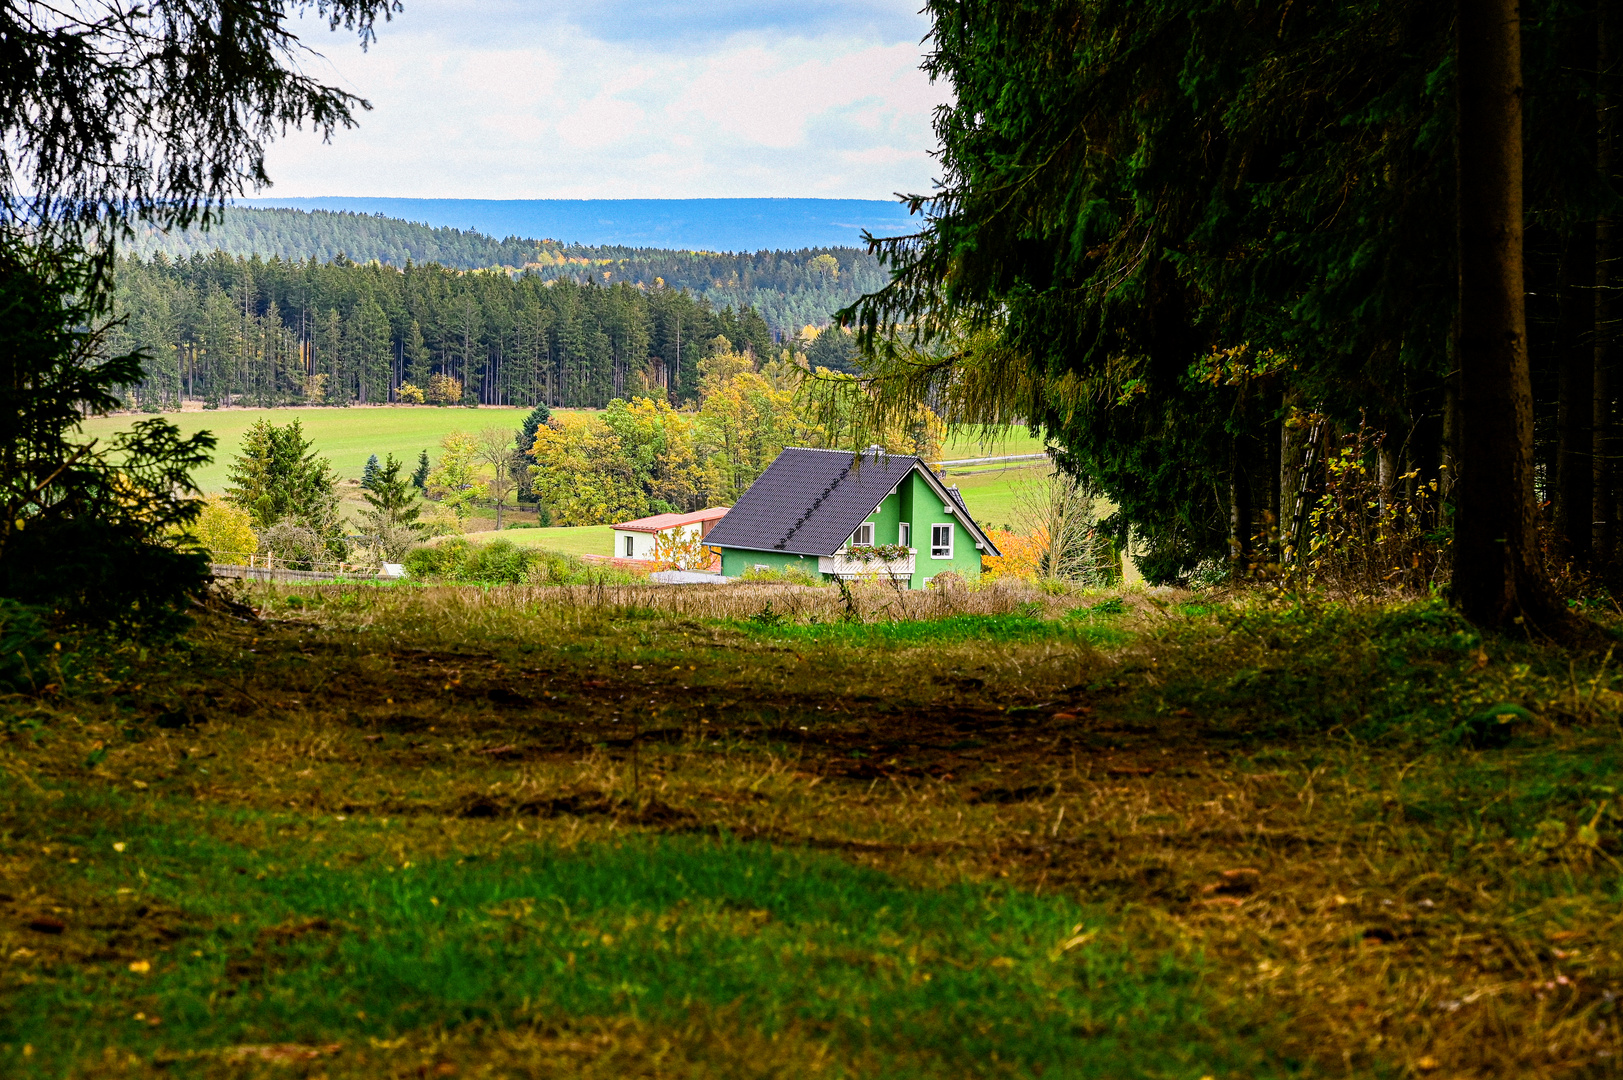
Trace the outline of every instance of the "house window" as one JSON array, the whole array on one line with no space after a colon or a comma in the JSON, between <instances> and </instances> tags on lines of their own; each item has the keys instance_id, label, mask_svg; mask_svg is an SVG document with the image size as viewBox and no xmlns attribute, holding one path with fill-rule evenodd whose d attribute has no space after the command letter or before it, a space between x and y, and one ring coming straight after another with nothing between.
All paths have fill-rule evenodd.
<instances>
[{"instance_id":1,"label":"house window","mask_svg":"<svg viewBox=\"0 0 1623 1080\"><path fill-rule=\"evenodd\" d=\"M853 534L850 542L850 546L872 546L874 541L874 525L871 521L859 526Z\"/></svg>"},{"instance_id":2,"label":"house window","mask_svg":"<svg viewBox=\"0 0 1623 1080\"><path fill-rule=\"evenodd\" d=\"M911 547L911 524L907 522L903 522L899 524L898 541L899 545L903 547Z\"/></svg>"},{"instance_id":3,"label":"house window","mask_svg":"<svg viewBox=\"0 0 1623 1080\"><path fill-rule=\"evenodd\" d=\"M624 557L629 558L634 557L634 536L626 536L624 539Z\"/></svg>"},{"instance_id":4,"label":"house window","mask_svg":"<svg viewBox=\"0 0 1623 1080\"><path fill-rule=\"evenodd\" d=\"M936 524L931 526L931 557L949 559L953 556L953 526L949 524Z\"/></svg>"}]
</instances>

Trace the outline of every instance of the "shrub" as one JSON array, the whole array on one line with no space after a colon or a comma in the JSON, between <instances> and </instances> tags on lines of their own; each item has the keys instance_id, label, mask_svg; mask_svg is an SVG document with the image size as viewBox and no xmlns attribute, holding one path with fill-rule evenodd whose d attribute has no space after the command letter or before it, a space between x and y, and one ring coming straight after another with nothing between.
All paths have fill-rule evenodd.
<instances>
[{"instance_id":1,"label":"shrub","mask_svg":"<svg viewBox=\"0 0 1623 1080\"><path fill-rule=\"evenodd\" d=\"M226 501L221 495L211 495L205 499L198 517L187 531L197 546L208 554L213 563L230 563L242 561L243 557L259 550L259 542L251 527L251 517L247 512Z\"/></svg>"},{"instance_id":2,"label":"shrub","mask_svg":"<svg viewBox=\"0 0 1623 1080\"><path fill-rule=\"evenodd\" d=\"M779 568L751 568L740 575L741 580L756 582L782 582L810 586L822 586L827 584L821 575L792 564Z\"/></svg>"},{"instance_id":3,"label":"shrub","mask_svg":"<svg viewBox=\"0 0 1623 1080\"><path fill-rule=\"evenodd\" d=\"M584 584L594 576L586 563L575 556L549 551L535 552L536 558L530 568L529 583L535 585L561 585Z\"/></svg>"},{"instance_id":4,"label":"shrub","mask_svg":"<svg viewBox=\"0 0 1623 1080\"><path fill-rule=\"evenodd\" d=\"M423 546L412 549L405 557L404 568L413 579L428 580L452 577L465 560L472 545L464 539L454 539L435 546Z\"/></svg>"},{"instance_id":5,"label":"shrub","mask_svg":"<svg viewBox=\"0 0 1623 1080\"><path fill-rule=\"evenodd\" d=\"M442 374L435 374L430 376L425 396L430 404L447 405L459 403L462 399L463 389L461 380Z\"/></svg>"},{"instance_id":6,"label":"shrub","mask_svg":"<svg viewBox=\"0 0 1623 1080\"><path fill-rule=\"evenodd\" d=\"M517 584L527 580L534 554L518 548L509 541L499 539L490 543L471 547L471 553L462 566L459 579L470 582L497 584Z\"/></svg>"},{"instance_id":7,"label":"shrub","mask_svg":"<svg viewBox=\"0 0 1623 1080\"><path fill-rule=\"evenodd\" d=\"M37 681L35 674L40 668L43 651L43 629L35 612L25 605L0 596L0 690L13 692L32 689Z\"/></svg>"}]
</instances>

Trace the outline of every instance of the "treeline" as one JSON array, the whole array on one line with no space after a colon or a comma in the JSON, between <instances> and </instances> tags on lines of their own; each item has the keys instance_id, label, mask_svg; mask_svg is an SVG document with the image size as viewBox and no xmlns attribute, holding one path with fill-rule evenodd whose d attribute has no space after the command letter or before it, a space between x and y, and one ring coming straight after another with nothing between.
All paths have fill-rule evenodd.
<instances>
[{"instance_id":1,"label":"treeline","mask_svg":"<svg viewBox=\"0 0 1623 1080\"><path fill-rule=\"evenodd\" d=\"M1032 419L1048 432L1063 467L1097 482L1117 511L1109 527L1133 541L1149 578L1172 581L1194 573L1325 565L1331 552L1364 551L1369 582L1434 587L1465 534L1505 544L1500 525L1455 529L1460 477L1485 474L1520 437L1507 403L1503 429L1467 420L1484 400L1531 404L1534 466L1553 565L1602 568L1623 582L1623 377L1617 351L1623 186L1616 106L1623 94L1617 57L1596 51L1620 26L1609 4L1548 0L1522 5L1520 51L1528 111L1517 141L1527 258L1505 271L1527 303L1526 341L1531 385L1510 386L1502 364L1491 387L1461 353L1488 333L1462 314L1457 194L1470 169L1457 161L1457 7L1414 1L1372 5L1058 3L1047 7L990 0L972 5L934 4L936 50L928 66L957 96L936 118L946 171L924 239L890 244L898 285L862 312L871 327L942 328L950 364L897 363L885 372L887 389L933 401L953 420ZM1385 552L1377 542L1413 535L1414 550Z\"/></svg>"},{"instance_id":2,"label":"treeline","mask_svg":"<svg viewBox=\"0 0 1623 1080\"><path fill-rule=\"evenodd\" d=\"M218 252L177 261L122 257L116 269L116 313L122 318L107 337L113 354L141 348L148 356L143 382L129 391L130 405L149 411L177 408L183 398L219 405L341 404L431 400L443 404L502 404L597 407L631 393L658 396L677 404L698 400L699 363L719 338L763 358L788 348L808 350L811 364L847 371L852 351L849 335L835 329L781 343L758 309L716 306L680 287L548 278L539 273L463 272L434 264L404 266L232 257Z\"/></svg>"},{"instance_id":3,"label":"treeline","mask_svg":"<svg viewBox=\"0 0 1623 1080\"><path fill-rule=\"evenodd\" d=\"M475 231L433 226L378 215L286 209L229 209L208 231L143 229L128 246L129 252L147 260L159 254L178 262L222 251L229 255L298 262L313 259L326 264L342 257L357 263L378 262L398 268L429 262L460 270L495 269L531 272L543 279L687 289L707 299L714 307L755 308L777 336L793 335L806 325L826 326L833 312L883 285L886 275L874 257L853 248L817 248L737 254L570 244L549 239L495 238Z\"/></svg>"}]
</instances>

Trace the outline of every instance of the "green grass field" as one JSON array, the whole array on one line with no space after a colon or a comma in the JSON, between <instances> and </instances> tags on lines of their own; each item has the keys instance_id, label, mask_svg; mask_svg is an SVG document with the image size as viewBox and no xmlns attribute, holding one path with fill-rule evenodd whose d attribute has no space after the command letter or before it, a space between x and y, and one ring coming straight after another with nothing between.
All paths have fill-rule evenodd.
<instances>
[{"instance_id":1,"label":"green grass field","mask_svg":"<svg viewBox=\"0 0 1623 1080\"><path fill-rule=\"evenodd\" d=\"M461 408L358 406L347 408L234 409L165 414L187 435L200 430L211 430L219 440L214 463L196 474L195 481L206 494L223 491L227 483L227 465L239 448L244 431L261 418L283 425L297 418L319 453L329 459L340 478L359 478L371 453L382 459L390 452L413 468L422 449L437 457L440 440L453 430L476 433L489 426L517 429L529 410L518 408ZM138 414L91 419L83 425L87 434L104 438L145 418Z\"/></svg>"},{"instance_id":2,"label":"green grass field","mask_svg":"<svg viewBox=\"0 0 1623 1080\"><path fill-rule=\"evenodd\" d=\"M1016 522L1021 495L1050 474L1051 466L1046 463L1032 463L1027 465L986 468L947 476L946 483L957 486L974 519L986 529L1005 529Z\"/></svg>"},{"instance_id":3,"label":"green grass field","mask_svg":"<svg viewBox=\"0 0 1623 1080\"><path fill-rule=\"evenodd\" d=\"M612 554L613 530L609 525L596 526L562 527L531 529L505 529L500 532L490 531L469 533L466 538L477 544L489 543L499 538L512 542L515 546L528 549L539 549L574 555L590 554L608 556Z\"/></svg>"},{"instance_id":4,"label":"green grass field","mask_svg":"<svg viewBox=\"0 0 1623 1080\"><path fill-rule=\"evenodd\" d=\"M517 429L529 409L483 407L478 409L421 407L357 406L348 408L235 409L164 414L187 435L201 430L213 431L219 441L214 463L195 474L199 487L208 494L225 490L228 464L240 445L243 433L256 421L267 418L280 425L298 419L319 453L328 458L341 478L358 479L371 453L382 459L390 452L413 467L424 448L436 459L440 440L451 431L478 432L489 426ZM955 436L943 452L947 458L1042 452L1041 441L1018 429L975 428ZM85 433L102 439L145 418L127 414L88 420L84 425Z\"/></svg>"}]
</instances>

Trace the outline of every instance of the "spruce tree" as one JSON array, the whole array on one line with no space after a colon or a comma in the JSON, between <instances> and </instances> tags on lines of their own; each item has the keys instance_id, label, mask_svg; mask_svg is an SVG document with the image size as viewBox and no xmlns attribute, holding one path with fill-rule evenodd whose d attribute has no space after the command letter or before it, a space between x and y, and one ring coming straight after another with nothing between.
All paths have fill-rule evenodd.
<instances>
[{"instance_id":1,"label":"spruce tree","mask_svg":"<svg viewBox=\"0 0 1623 1080\"><path fill-rule=\"evenodd\" d=\"M361 482L361 487L366 490L375 490L380 467L377 455L375 453L370 456L364 467Z\"/></svg>"},{"instance_id":2,"label":"spruce tree","mask_svg":"<svg viewBox=\"0 0 1623 1080\"><path fill-rule=\"evenodd\" d=\"M410 479L401 477L402 463L389 453L385 462L377 471L374 483L362 494L370 508L365 514L367 538L382 561L399 562L410 547L427 530L417 520L422 510Z\"/></svg>"},{"instance_id":3,"label":"spruce tree","mask_svg":"<svg viewBox=\"0 0 1623 1080\"><path fill-rule=\"evenodd\" d=\"M229 467L226 499L251 515L255 529L264 530L287 524L312 531L329 558L342 559L347 552L339 510L338 481L327 459L316 456L313 444L305 438L299 420L282 428L260 419L244 435L241 450Z\"/></svg>"},{"instance_id":4,"label":"spruce tree","mask_svg":"<svg viewBox=\"0 0 1623 1080\"><path fill-rule=\"evenodd\" d=\"M545 404L538 404L527 416L523 422L515 440L520 453L527 454L533 446L537 430L550 419L550 411Z\"/></svg>"},{"instance_id":5,"label":"spruce tree","mask_svg":"<svg viewBox=\"0 0 1623 1080\"><path fill-rule=\"evenodd\" d=\"M410 479L411 484L420 490L426 491L426 484L431 468L430 460L426 448L420 452L418 464Z\"/></svg>"}]
</instances>

